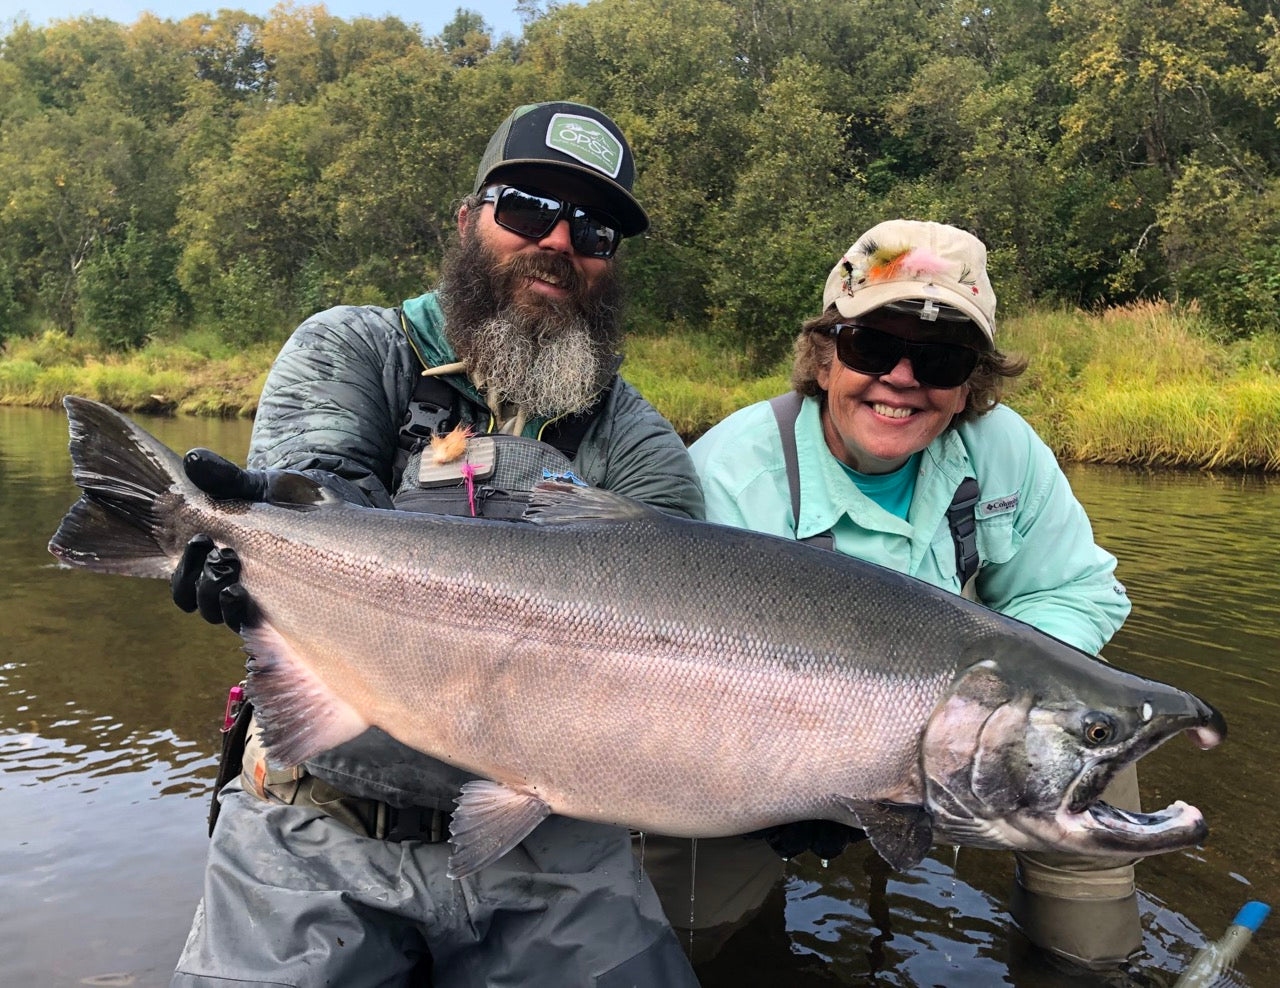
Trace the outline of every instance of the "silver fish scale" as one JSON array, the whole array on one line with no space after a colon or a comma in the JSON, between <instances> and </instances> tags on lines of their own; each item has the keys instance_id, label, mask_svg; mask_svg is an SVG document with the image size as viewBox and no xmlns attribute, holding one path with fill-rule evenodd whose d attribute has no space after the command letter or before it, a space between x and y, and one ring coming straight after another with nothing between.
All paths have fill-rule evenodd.
<instances>
[{"instance_id":1,"label":"silver fish scale","mask_svg":"<svg viewBox=\"0 0 1280 988\"><path fill-rule=\"evenodd\" d=\"M450 520L356 509L304 512L256 505L234 521L219 512L199 518L204 528L237 547L244 561L243 582L277 629L338 697L406 743L480 775L537 792L557 812L589 819L621 820L668 834L738 833L782 819L821 815L838 793L904 799L919 798L918 733L952 677L957 657L942 646L974 618L946 608L916 618L934 630L911 640L938 643L932 652L895 645L872 652L869 641L900 642L906 619L884 588L827 563L829 554L811 550L771 558L767 573L757 550L733 530L657 517L640 522L535 526Z\"/></svg>"}]
</instances>

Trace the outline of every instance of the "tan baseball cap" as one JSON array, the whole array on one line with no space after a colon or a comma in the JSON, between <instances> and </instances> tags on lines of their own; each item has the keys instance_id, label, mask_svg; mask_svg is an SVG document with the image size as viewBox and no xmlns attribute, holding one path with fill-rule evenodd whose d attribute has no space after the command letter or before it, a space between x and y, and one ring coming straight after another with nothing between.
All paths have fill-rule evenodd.
<instances>
[{"instance_id":1,"label":"tan baseball cap","mask_svg":"<svg viewBox=\"0 0 1280 988\"><path fill-rule=\"evenodd\" d=\"M966 231L940 223L898 219L881 223L862 234L834 267L826 280L823 298L823 311L834 305L842 316L853 318L881 307L909 308L925 321L964 318L976 324L990 340L994 340L996 299L986 271L986 249L981 240Z\"/></svg>"}]
</instances>

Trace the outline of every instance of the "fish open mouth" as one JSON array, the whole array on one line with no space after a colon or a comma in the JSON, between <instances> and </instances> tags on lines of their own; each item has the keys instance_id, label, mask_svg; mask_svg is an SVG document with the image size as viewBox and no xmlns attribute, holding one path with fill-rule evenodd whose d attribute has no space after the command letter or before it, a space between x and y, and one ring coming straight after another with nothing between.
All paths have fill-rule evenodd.
<instances>
[{"instance_id":1,"label":"fish open mouth","mask_svg":"<svg viewBox=\"0 0 1280 988\"><path fill-rule=\"evenodd\" d=\"M1076 816L1078 825L1092 832L1094 839L1118 850L1132 848L1135 853L1150 853L1155 850L1170 850L1202 842L1208 836L1208 827L1200 809L1179 800L1162 810L1149 813L1120 809L1102 801L1094 802Z\"/></svg>"}]
</instances>

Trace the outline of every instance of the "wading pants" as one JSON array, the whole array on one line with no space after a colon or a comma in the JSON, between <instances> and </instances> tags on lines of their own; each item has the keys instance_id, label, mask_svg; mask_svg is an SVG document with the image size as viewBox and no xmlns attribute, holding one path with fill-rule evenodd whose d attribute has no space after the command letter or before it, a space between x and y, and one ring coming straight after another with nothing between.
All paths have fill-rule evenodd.
<instances>
[{"instance_id":1,"label":"wading pants","mask_svg":"<svg viewBox=\"0 0 1280 988\"><path fill-rule=\"evenodd\" d=\"M579 985L612 988L696 988L696 979L647 879L639 876L626 830L556 817L547 818L523 843L495 863L460 881L447 878L444 868L452 847L447 843L390 842L360 835L314 806L287 804L246 793L237 778L223 788L221 811L211 840L204 893L171 984L175 987L271 985L299 988L396 986L562 988Z\"/></svg>"},{"instance_id":2,"label":"wading pants","mask_svg":"<svg viewBox=\"0 0 1280 988\"><path fill-rule=\"evenodd\" d=\"M756 916L772 890L784 880L786 863L762 839L743 837L689 839L648 834L633 838L633 851L653 884L668 920L682 943L691 944L690 950L694 963L703 963L713 958L732 934Z\"/></svg>"},{"instance_id":3,"label":"wading pants","mask_svg":"<svg viewBox=\"0 0 1280 988\"><path fill-rule=\"evenodd\" d=\"M1032 944L1086 967L1100 969L1119 965L1143 946L1133 864L1114 865L1114 861L1048 853L1018 855L1016 875L1010 905L1010 913ZM1104 792L1103 799L1113 806L1136 811L1140 809L1136 767L1132 764L1119 772Z\"/></svg>"}]
</instances>

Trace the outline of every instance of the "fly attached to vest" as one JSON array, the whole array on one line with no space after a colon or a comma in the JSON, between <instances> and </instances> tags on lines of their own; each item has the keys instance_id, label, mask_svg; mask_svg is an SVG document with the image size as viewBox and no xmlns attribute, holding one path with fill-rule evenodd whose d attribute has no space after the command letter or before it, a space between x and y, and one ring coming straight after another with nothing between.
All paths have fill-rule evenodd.
<instances>
[{"instance_id":1,"label":"fly attached to vest","mask_svg":"<svg viewBox=\"0 0 1280 988\"><path fill-rule=\"evenodd\" d=\"M395 475L399 481L392 503L399 510L513 520L522 516L533 487L538 481L552 477L577 481L571 466L579 446L600 404L585 412L547 422L538 440L492 432L470 436L461 453L441 449L440 439L467 422L462 409L467 399L437 376L419 376L399 431Z\"/></svg>"}]
</instances>

